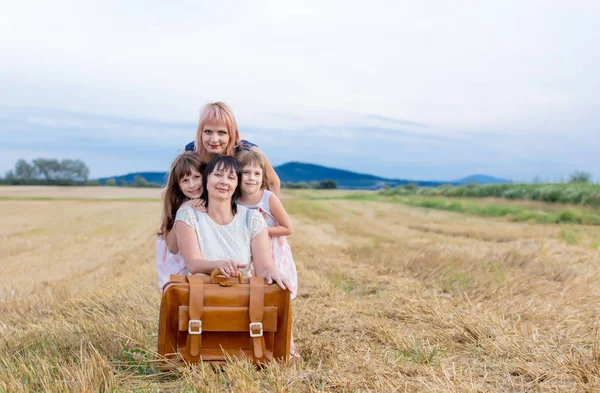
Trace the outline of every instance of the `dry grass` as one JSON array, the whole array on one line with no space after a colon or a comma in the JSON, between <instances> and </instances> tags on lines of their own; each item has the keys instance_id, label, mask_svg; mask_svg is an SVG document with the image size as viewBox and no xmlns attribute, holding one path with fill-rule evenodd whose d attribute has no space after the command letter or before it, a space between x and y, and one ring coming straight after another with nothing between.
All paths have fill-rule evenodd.
<instances>
[{"instance_id":1,"label":"dry grass","mask_svg":"<svg viewBox=\"0 0 600 393\"><path fill-rule=\"evenodd\" d=\"M300 294L294 305L295 337L306 361L287 365L273 364L259 371L243 361L235 361L219 371L204 365L160 373L154 357L159 298L154 267L154 236L160 209L159 201L7 200L0 202L3 224L0 230L0 391L207 392L229 391L334 392L373 391L495 392L550 391L595 392L600 388L600 303L600 256L592 244L600 239L600 228L580 226L576 228L516 223L376 202L333 200L304 200L302 193L284 201L295 221L296 233L290 238L299 272ZM97 193L72 189L77 198L96 197ZM577 241L567 241L566 232L577 234ZM123 198L145 198L135 193Z\"/></svg>"},{"instance_id":2,"label":"dry grass","mask_svg":"<svg viewBox=\"0 0 600 393\"><path fill-rule=\"evenodd\" d=\"M160 198L161 188L139 188L117 187L70 187L48 186L10 186L2 185L0 188L0 198L74 198L97 199L129 199L136 198L140 199L155 198Z\"/></svg>"}]
</instances>

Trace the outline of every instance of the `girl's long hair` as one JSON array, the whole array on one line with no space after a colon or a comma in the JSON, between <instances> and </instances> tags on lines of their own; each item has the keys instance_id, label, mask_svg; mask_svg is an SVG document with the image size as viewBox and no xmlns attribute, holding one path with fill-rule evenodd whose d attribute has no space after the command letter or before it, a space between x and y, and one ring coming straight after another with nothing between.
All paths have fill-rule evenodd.
<instances>
[{"instance_id":1,"label":"girl's long hair","mask_svg":"<svg viewBox=\"0 0 600 393\"><path fill-rule=\"evenodd\" d=\"M262 179L261 188L266 190L270 190L269 184L266 173L266 162L265 157L262 153L255 151L251 150L249 151L244 151L237 155L236 157L239 162L242 169L249 165L253 165L258 167L262 169L263 174Z\"/></svg>"},{"instance_id":2,"label":"girl's long hair","mask_svg":"<svg viewBox=\"0 0 600 393\"><path fill-rule=\"evenodd\" d=\"M233 193L231 203L231 209L234 216L237 212L237 201L241 193L241 177L242 171L240 165L236 159L230 156L219 154L214 157L206 166L202 180L203 189L201 198L203 199L206 207L208 210L209 203L207 182L208 178L215 170L232 171L237 175L237 186Z\"/></svg>"},{"instance_id":3,"label":"girl's long hair","mask_svg":"<svg viewBox=\"0 0 600 393\"><path fill-rule=\"evenodd\" d=\"M235 156L235 149L240 143L240 138L237 125L233 111L228 105L222 102L213 102L205 105L201 108L195 143L195 149L202 161L207 162L210 158L202 142L202 135L204 126L209 123L220 124L227 127L229 135L229 141L223 154L231 157Z\"/></svg>"},{"instance_id":4,"label":"girl's long hair","mask_svg":"<svg viewBox=\"0 0 600 393\"><path fill-rule=\"evenodd\" d=\"M162 222L157 235L163 239L168 232L172 230L174 225L176 213L179 208L184 202L186 198L179 185L179 181L184 177L191 174L193 169L202 175L206 163L203 163L195 152L185 152L177 156L173 162L170 169L166 188L164 189ZM205 184L203 179L202 183Z\"/></svg>"}]
</instances>

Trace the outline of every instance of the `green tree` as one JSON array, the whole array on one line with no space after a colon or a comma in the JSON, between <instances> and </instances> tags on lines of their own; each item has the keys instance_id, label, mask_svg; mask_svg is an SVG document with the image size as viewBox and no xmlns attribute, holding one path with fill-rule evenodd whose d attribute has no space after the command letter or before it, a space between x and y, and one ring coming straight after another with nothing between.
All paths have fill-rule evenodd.
<instances>
[{"instance_id":1,"label":"green tree","mask_svg":"<svg viewBox=\"0 0 600 393\"><path fill-rule=\"evenodd\" d=\"M63 180L69 180L79 182L87 182L89 175L89 169L86 164L82 161L78 159L63 159L60 163L60 173L59 178Z\"/></svg>"},{"instance_id":2,"label":"green tree","mask_svg":"<svg viewBox=\"0 0 600 393\"><path fill-rule=\"evenodd\" d=\"M40 174L44 180L49 181L59 178L61 170L61 163L56 159L52 159L38 158L33 160L33 165L35 169L36 173Z\"/></svg>"},{"instance_id":3,"label":"green tree","mask_svg":"<svg viewBox=\"0 0 600 393\"><path fill-rule=\"evenodd\" d=\"M105 185L108 186L116 186L116 180L113 178L111 178L107 180L106 181Z\"/></svg>"},{"instance_id":4,"label":"green tree","mask_svg":"<svg viewBox=\"0 0 600 393\"><path fill-rule=\"evenodd\" d=\"M569 183L586 183L586 184L591 182L591 174L586 172L580 171L575 171L575 172L569 175Z\"/></svg>"},{"instance_id":5,"label":"green tree","mask_svg":"<svg viewBox=\"0 0 600 393\"><path fill-rule=\"evenodd\" d=\"M136 187L149 187L149 184L144 177L140 176L141 175L136 175L135 178L134 183Z\"/></svg>"},{"instance_id":6,"label":"green tree","mask_svg":"<svg viewBox=\"0 0 600 393\"><path fill-rule=\"evenodd\" d=\"M323 180L319 182L317 188L320 189L337 189L338 185L336 184L338 183L333 180Z\"/></svg>"},{"instance_id":7,"label":"green tree","mask_svg":"<svg viewBox=\"0 0 600 393\"><path fill-rule=\"evenodd\" d=\"M4 176L4 184L15 184L17 180L17 177L16 177L14 172L12 171L6 171L6 173Z\"/></svg>"},{"instance_id":8,"label":"green tree","mask_svg":"<svg viewBox=\"0 0 600 393\"><path fill-rule=\"evenodd\" d=\"M20 159L16 162L14 170L9 172L8 181L12 184L49 184L68 185L81 184L87 182L89 175L89 169L85 163L78 159L64 159L60 161L56 159L38 158L29 163L25 159Z\"/></svg>"},{"instance_id":9,"label":"green tree","mask_svg":"<svg viewBox=\"0 0 600 393\"><path fill-rule=\"evenodd\" d=\"M17 179L13 171L11 170L10 170L6 172L3 181L4 184L15 184L17 180Z\"/></svg>"},{"instance_id":10,"label":"green tree","mask_svg":"<svg viewBox=\"0 0 600 393\"><path fill-rule=\"evenodd\" d=\"M14 176L20 179L28 180L36 178L36 171L34 166L23 159L19 159L15 165Z\"/></svg>"}]
</instances>

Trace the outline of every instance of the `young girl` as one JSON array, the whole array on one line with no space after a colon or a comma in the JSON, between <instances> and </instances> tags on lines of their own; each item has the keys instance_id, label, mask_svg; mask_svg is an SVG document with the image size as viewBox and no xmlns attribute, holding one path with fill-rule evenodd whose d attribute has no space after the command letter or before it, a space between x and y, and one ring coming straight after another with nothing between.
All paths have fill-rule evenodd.
<instances>
[{"instance_id":1,"label":"young girl","mask_svg":"<svg viewBox=\"0 0 600 393\"><path fill-rule=\"evenodd\" d=\"M202 192L202 175L205 165L194 152L184 152L175 158L171 166L167 184L163 196L163 204L162 221L157 235L156 248L156 262L159 287L162 291L164 284L168 282L171 274L187 274L187 270L183 259L178 252L177 240L173 228L177 210L184 204L197 205Z\"/></svg>"},{"instance_id":2,"label":"young girl","mask_svg":"<svg viewBox=\"0 0 600 393\"><path fill-rule=\"evenodd\" d=\"M268 189L268 183L266 175L266 166L264 157L261 153L253 151L245 151L236 156L242 168L241 193L237 203L251 209L257 209L264 217L268 227L268 233L270 237L271 254L275 263L281 274L287 277L289 284L288 288L291 292L291 298L294 299L297 295L298 284L297 273L291 250L286 237L292 234L292 222L278 197ZM295 348L292 336L291 343L291 357L297 359L301 358Z\"/></svg>"},{"instance_id":3,"label":"young girl","mask_svg":"<svg viewBox=\"0 0 600 393\"><path fill-rule=\"evenodd\" d=\"M245 140L240 140L237 124L232 109L226 104L222 102L213 102L205 105L201 110L195 141L191 142L184 147L186 151L196 151L204 163L209 161L218 154L222 154L235 157L242 152L247 151L257 152L263 156L265 163L265 172L270 190L279 196L280 188L280 180L272 166L262 151L254 144Z\"/></svg>"}]
</instances>

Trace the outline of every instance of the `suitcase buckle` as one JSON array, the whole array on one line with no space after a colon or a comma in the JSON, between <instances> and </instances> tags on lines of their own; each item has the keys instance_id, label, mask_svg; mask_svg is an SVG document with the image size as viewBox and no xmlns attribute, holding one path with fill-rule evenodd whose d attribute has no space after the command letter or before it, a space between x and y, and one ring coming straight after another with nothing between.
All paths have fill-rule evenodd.
<instances>
[{"instance_id":1,"label":"suitcase buckle","mask_svg":"<svg viewBox=\"0 0 600 393\"><path fill-rule=\"evenodd\" d=\"M262 322L251 322L249 325L249 329L250 337L262 337L263 335L263 326ZM253 333L253 328L258 328L261 330L257 333Z\"/></svg>"},{"instance_id":2,"label":"suitcase buckle","mask_svg":"<svg viewBox=\"0 0 600 393\"><path fill-rule=\"evenodd\" d=\"M202 332L202 320L196 319L190 319L188 323L188 333L192 335L200 335ZM198 325L197 331L196 329L195 331L192 325L192 324L197 323Z\"/></svg>"}]
</instances>

